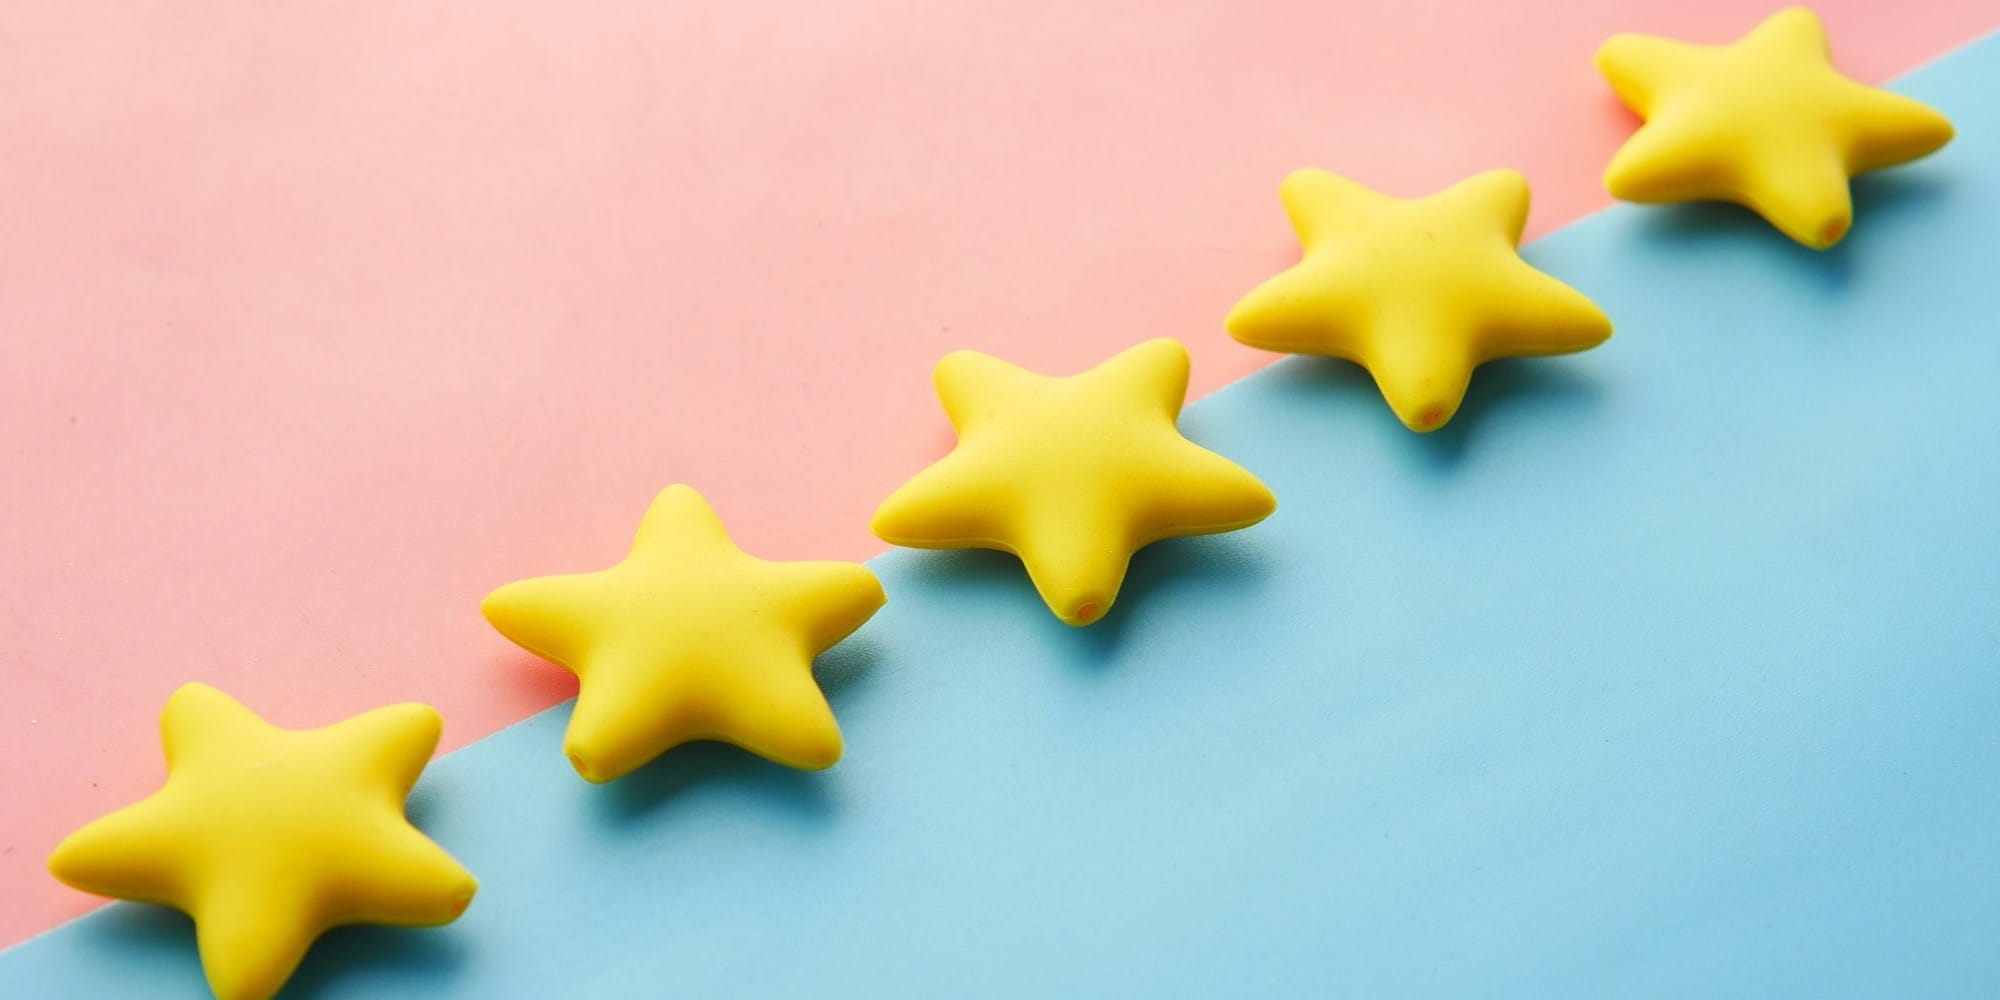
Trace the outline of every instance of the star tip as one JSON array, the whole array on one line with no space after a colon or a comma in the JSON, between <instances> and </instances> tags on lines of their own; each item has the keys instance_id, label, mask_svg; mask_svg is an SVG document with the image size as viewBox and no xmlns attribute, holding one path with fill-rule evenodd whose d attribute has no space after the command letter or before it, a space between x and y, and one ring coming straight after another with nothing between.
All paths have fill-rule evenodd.
<instances>
[{"instance_id":1,"label":"star tip","mask_svg":"<svg viewBox=\"0 0 2000 1000\"><path fill-rule=\"evenodd\" d=\"M1779 38L1782 44L1796 45L1803 42L1810 45L1824 54L1826 47L1826 32L1823 20L1816 11L1804 5L1792 4L1779 9L1759 23L1745 39L1766 32Z\"/></svg>"},{"instance_id":2,"label":"star tip","mask_svg":"<svg viewBox=\"0 0 2000 1000\"><path fill-rule=\"evenodd\" d=\"M1601 345L1610 339L1615 331L1615 325L1603 308L1586 296L1581 299L1586 308L1583 314L1586 318L1582 324L1581 336L1575 350L1579 351L1592 349Z\"/></svg>"},{"instance_id":3,"label":"star tip","mask_svg":"<svg viewBox=\"0 0 2000 1000\"><path fill-rule=\"evenodd\" d=\"M450 873L439 890L443 901L443 907L436 925L448 924L460 918L467 910L476 897L480 887L479 880L454 859L449 861Z\"/></svg>"},{"instance_id":4,"label":"star tip","mask_svg":"<svg viewBox=\"0 0 2000 1000\"><path fill-rule=\"evenodd\" d=\"M1441 404L1431 404L1406 417L1399 415L1407 428L1419 434L1430 434L1444 427L1455 414L1454 410Z\"/></svg>"},{"instance_id":5,"label":"star tip","mask_svg":"<svg viewBox=\"0 0 2000 1000\"><path fill-rule=\"evenodd\" d=\"M1257 335L1263 310L1256 300L1258 296L1253 291L1232 307L1223 322L1224 329L1232 339L1245 346L1260 350L1270 350Z\"/></svg>"},{"instance_id":6,"label":"star tip","mask_svg":"<svg viewBox=\"0 0 2000 1000\"><path fill-rule=\"evenodd\" d=\"M816 772L827 770L837 765L844 757L844 738L837 724L830 717L823 722L806 724L783 746L758 745L733 739L728 741L773 763L799 771Z\"/></svg>"},{"instance_id":7,"label":"star tip","mask_svg":"<svg viewBox=\"0 0 2000 1000\"><path fill-rule=\"evenodd\" d=\"M1277 495L1259 481L1257 485L1260 492L1257 504L1253 512L1255 520L1251 524L1260 523L1276 513L1278 506Z\"/></svg>"},{"instance_id":8,"label":"star tip","mask_svg":"<svg viewBox=\"0 0 2000 1000\"><path fill-rule=\"evenodd\" d=\"M410 701L391 706L391 709L405 716L409 725L419 731L420 735L427 735L433 744L442 734L444 719L440 710L429 704L422 702Z\"/></svg>"},{"instance_id":9,"label":"star tip","mask_svg":"<svg viewBox=\"0 0 2000 1000\"><path fill-rule=\"evenodd\" d=\"M1639 202L1643 201L1631 170L1615 155L1613 160L1605 169L1601 176L1602 184L1607 193L1617 200L1631 202Z\"/></svg>"},{"instance_id":10,"label":"star tip","mask_svg":"<svg viewBox=\"0 0 2000 1000\"><path fill-rule=\"evenodd\" d=\"M948 353L937 361L932 372L933 389L949 409L953 398L976 389L996 376L1001 371L1015 367L1010 363L994 356L976 350L961 348Z\"/></svg>"},{"instance_id":11,"label":"star tip","mask_svg":"<svg viewBox=\"0 0 2000 1000\"><path fill-rule=\"evenodd\" d=\"M1065 625L1076 628L1087 627L1096 623L1103 616L1103 610L1097 606L1088 604L1076 608L1067 615L1058 617Z\"/></svg>"},{"instance_id":12,"label":"star tip","mask_svg":"<svg viewBox=\"0 0 2000 1000\"><path fill-rule=\"evenodd\" d=\"M1294 169L1287 174L1280 183L1280 190L1281 194L1303 183L1310 183L1320 178L1338 176L1323 168L1312 166L1307 166Z\"/></svg>"},{"instance_id":13,"label":"star tip","mask_svg":"<svg viewBox=\"0 0 2000 1000\"><path fill-rule=\"evenodd\" d=\"M64 885L80 891L89 891L81 882L79 867L79 856L82 852L79 841L81 831L68 835L56 846L47 859L46 867L51 876Z\"/></svg>"},{"instance_id":14,"label":"star tip","mask_svg":"<svg viewBox=\"0 0 2000 1000\"><path fill-rule=\"evenodd\" d=\"M1230 337L1240 343L1244 342L1245 310L1243 302L1239 302L1233 306L1223 319L1223 328Z\"/></svg>"},{"instance_id":15,"label":"star tip","mask_svg":"<svg viewBox=\"0 0 2000 1000\"><path fill-rule=\"evenodd\" d=\"M648 527L660 522L699 524L705 528L710 525L720 529L720 518L707 498L690 484L676 482L660 490L648 505L641 522L641 538L645 536Z\"/></svg>"},{"instance_id":16,"label":"star tip","mask_svg":"<svg viewBox=\"0 0 2000 1000\"><path fill-rule=\"evenodd\" d=\"M1796 243L1808 249L1822 251L1830 249L1841 242L1851 229L1852 215L1848 212L1840 212L1815 221L1787 220L1789 224L1779 225L1777 219L1770 219L1774 226Z\"/></svg>"},{"instance_id":17,"label":"star tip","mask_svg":"<svg viewBox=\"0 0 2000 1000\"><path fill-rule=\"evenodd\" d=\"M1174 337L1156 337L1140 343L1122 353L1140 358L1145 366L1157 376L1185 380L1191 369L1192 360L1188 346Z\"/></svg>"},{"instance_id":18,"label":"star tip","mask_svg":"<svg viewBox=\"0 0 2000 1000\"><path fill-rule=\"evenodd\" d=\"M1928 155L1937 151L1950 143L1957 137L1956 128L1952 121L1941 112L1925 104L1926 121L1929 131L1924 138L1924 145L1927 147L1921 155Z\"/></svg>"},{"instance_id":19,"label":"star tip","mask_svg":"<svg viewBox=\"0 0 2000 1000\"><path fill-rule=\"evenodd\" d=\"M1511 217L1519 217L1514 226L1517 230L1524 225L1532 200L1532 188L1525 173L1510 167L1497 167L1482 171L1463 182L1483 196L1496 212ZM1519 233L1515 232L1515 239L1518 244Z\"/></svg>"},{"instance_id":20,"label":"star tip","mask_svg":"<svg viewBox=\"0 0 2000 1000\"><path fill-rule=\"evenodd\" d=\"M692 486L686 483L676 482L665 487L656 494L656 502L662 500L689 500L705 502L701 494Z\"/></svg>"},{"instance_id":21,"label":"star tip","mask_svg":"<svg viewBox=\"0 0 2000 1000\"><path fill-rule=\"evenodd\" d=\"M1103 619L1112 605L1112 599L1098 596L1090 596L1068 603L1065 609L1056 611L1057 618L1068 626L1079 628L1090 626Z\"/></svg>"},{"instance_id":22,"label":"star tip","mask_svg":"<svg viewBox=\"0 0 2000 1000\"><path fill-rule=\"evenodd\" d=\"M210 988L217 1000L270 1000L275 994L278 987L246 982L242 983L220 980L212 974L209 978Z\"/></svg>"},{"instance_id":23,"label":"star tip","mask_svg":"<svg viewBox=\"0 0 2000 1000\"><path fill-rule=\"evenodd\" d=\"M223 694L220 690L209 684L199 681L189 681L181 684L172 693L169 698L170 704L173 700Z\"/></svg>"},{"instance_id":24,"label":"star tip","mask_svg":"<svg viewBox=\"0 0 2000 1000\"><path fill-rule=\"evenodd\" d=\"M1647 40L1647 36L1628 32L1621 32L1608 38L1599 45L1593 54L1593 63L1602 75L1609 77L1618 72L1617 64L1623 54L1633 46L1642 44Z\"/></svg>"},{"instance_id":25,"label":"star tip","mask_svg":"<svg viewBox=\"0 0 2000 1000\"><path fill-rule=\"evenodd\" d=\"M890 511L889 503L885 502L870 519L869 530L877 539L892 545L903 545L899 538L901 533L895 530L895 515Z\"/></svg>"},{"instance_id":26,"label":"star tip","mask_svg":"<svg viewBox=\"0 0 2000 1000\"><path fill-rule=\"evenodd\" d=\"M594 759L579 750L573 749L565 749L565 756L575 772L584 780L594 785L604 785L619 776L598 767Z\"/></svg>"},{"instance_id":27,"label":"star tip","mask_svg":"<svg viewBox=\"0 0 2000 1000\"><path fill-rule=\"evenodd\" d=\"M171 693L161 709L161 719L164 724L175 716L193 712L205 712L218 709L241 708L241 703L218 688L200 681L190 681L182 684Z\"/></svg>"},{"instance_id":28,"label":"star tip","mask_svg":"<svg viewBox=\"0 0 2000 1000\"><path fill-rule=\"evenodd\" d=\"M504 633L503 621L508 617L513 607L513 600L519 580L496 588L482 598L479 607L481 615L490 625Z\"/></svg>"},{"instance_id":29,"label":"star tip","mask_svg":"<svg viewBox=\"0 0 2000 1000\"><path fill-rule=\"evenodd\" d=\"M1844 217L1828 220L1814 231L1812 242L1808 245L1817 250L1827 250L1840 243L1851 229L1851 219Z\"/></svg>"},{"instance_id":30,"label":"star tip","mask_svg":"<svg viewBox=\"0 0 2000 1000\"><path fill-rule=\"evenodd\" d=\"M860 594L886 600L886 593L879 576L866 564L850 562L835 562L834 565L843 577L842 582Z\"/></svg>"},{"instance_id":31,"label":"star tip","mask_svg":"<svg viewBox=\"0 0 2000 1000\"><path fill-rule=\"evenodd\" d=\"M934 368L934 377L942 379L950 370L988 360L991 356L979 351L967 348L958 348L947 353L939 359Z\"/></svg>"}]
</instances>

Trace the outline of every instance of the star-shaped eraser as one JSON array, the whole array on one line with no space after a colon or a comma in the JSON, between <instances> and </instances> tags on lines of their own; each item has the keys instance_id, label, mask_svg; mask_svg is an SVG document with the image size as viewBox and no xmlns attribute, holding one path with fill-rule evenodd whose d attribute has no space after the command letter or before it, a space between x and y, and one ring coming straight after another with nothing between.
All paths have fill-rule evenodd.
<instances>
[{"instance_id":1,"label":"star-shaped eraser","mask_svg":"<svg viewBox=\"0 0 2000 1000\"><path fill-rule=\"evenodd\" d=\"M498 588L483 601L482 613L507 639L576 673L581 684L563 747L577 774L594 783L622 777L675 746L697 740L722 740L789 767L821 770L839 761L844 745L832 711L812 675L813 659L865 623L886 601L880 582L865 566L842 562L771 562L748 555L733 543L716 513L693 488L675 484L653 500L627 558L604 571L527 579Z\"/></svg>"},{"instance_id":2,"label":"star-shaped eraser","mask_svg":"<svg viewBox=\"0 0 2000 1000\"><path fill-rule=\"evenodd\" d=\"M1176 428L1190 373L1186 347L1171 339L1155 339L1124 351L1087 372L1069 377L1045 377L976 351L956 351L940 361L934 372L935 387L960 440L950 454L906 483L881 505L872 522L875 535L893 544L925 548L984 548L1019 556L1046 605L1065 623L1081 626L1100 620L1114 603L1135 550L1163 538L1233 531L1260 522L1276 508L1271 491L1243 468L1185 439Z\"/></svg>"},{"instance_id":3,"label":"star-shaped eraser","mask_svg":"<svg viewBox=\"0 0 2000 1000\"><path fill-rule=\"evenodd\" d=\"M1389 197L1322 169L1302 169L1286 178L1279 193L1303 247L1302 261L1248 293L1227 316L1226 327L1238 341L1263 350L1345 357L1368 369L1395 415L1413 431L1428 432L1443 426L1457 412L1476 366L1499 357L1570 353L1595 346L1610 336L1611 322L1586 296L1524 262L1516 251L1530 207L1526 179L1510 169L1484 172L1430 196L1413 199Z\"/></svg>"},{"instance_id":4,"label":"star-shaped eraser","mask_svg":"<svg viewBox=\"0 0 2000 1000\"><path fill-rule=\"evenodd\" d=\"M357 923L422 926L448 924L464 911L478 887L472 876L404 818L403 802L434 751L442 728L438 712L422 704L383 707L320 729L292 731L273 726L215 688L191 683L174 692L164 709L161 727L169 775L163 788L147 799L91 823L59 844L48 865L58 879L86 892L180 908L194 919L202 962L212 990L223 1000L263 1000L280 990L317 936L331 927Z\"/></svg>"},{"instance_id":5,"label":"star-shaped eraser","mask_svg":"<svg viewBox=\"0 0 2000 1000\"><path fill-rule=\"evenodd\" d=\"M1777 12L1735 43L1713 47L1629 33L1611 38L1597 51L1597 66L1622 100L1645 122L1616 154L1605 172L1605 185L1616 198L1649 204L1713 200L1735 202L1755 211L1793 240L1819 250L1838 243L1852 225L1850 177L1916 159L1938 150L1953 137L1953 127L1943 115L1918 101L1853 81L1833 69L1823 26L1812 11L1794 6Z\"/></svg>"}]
</instances>

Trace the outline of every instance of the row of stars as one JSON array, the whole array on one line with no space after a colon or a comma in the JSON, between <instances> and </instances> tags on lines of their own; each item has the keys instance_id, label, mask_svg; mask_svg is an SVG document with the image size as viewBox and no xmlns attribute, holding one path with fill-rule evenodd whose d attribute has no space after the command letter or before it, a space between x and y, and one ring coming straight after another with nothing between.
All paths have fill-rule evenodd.
<instances>
[{"instance_id":1,"label":"row of stars","mask_svg":"<svg viewBox=\"0 0 2000 1000\"><path fill-rule=\"evenodd\" d=\"M457 919L478 888L471 874L406 821L402 803L435 750L442 721L428 705L393 705L309 732L278 729L214 688L190 683L170 697L161 722L170 778L156 795L92 823L60 844L49 865L61 881L90 892L177 907L193 916L209 985L224 1000L259 1000L277 993L320 932L341 924L439 925ZM524 580L497 589L482 604L487 619L511 641L574 672L581 679L563 750L579 775L595 783L617 779L689 740L725 740L788 767L825 769L841 758L843 737L811 671L814 658L859 628L886 602L875 574L851 562L765 562L735 547L718 516L691 487L674 485L654 500L625 559L605 571ZM1068 625L1089 626L1112 608L1134 551L1161 538L1241 530L1273 512L1273 494L1245 469L1179 435L1190 359L1176 340L1140 344L1077 376L1051 379L976 352L953 353L936 366L936 389L960 440L952 453L894 492L873 518L874 533L897 546L1000 549L1017 555L1047 606ZM1476 366L1492 358L1583 351L1611 335L1611 321L1584 295L1522 261L1516 251L1530 207L1527 181L1511 170L1484 172L1427 198L1397 200L1322 170L1300 170L1280 190L1303 249L1302 262L1249 293L1226 319L1229 333L1255 348L1346 357L1369 368L1392 411L1413 431L1432 431L1453 418ZM1793 7L1726 47L1622 35L1602 46L1597 63L1620 97L1647 121L1610 163L1605 182L1616 197L1641 202L1735 200L1805 246L1827 248L1851 228L1850 176L1932 153L1951 138L1951 125L1929 107L1844 78L1831 67L1818 18Z\"/></svg>"}]
</instances>

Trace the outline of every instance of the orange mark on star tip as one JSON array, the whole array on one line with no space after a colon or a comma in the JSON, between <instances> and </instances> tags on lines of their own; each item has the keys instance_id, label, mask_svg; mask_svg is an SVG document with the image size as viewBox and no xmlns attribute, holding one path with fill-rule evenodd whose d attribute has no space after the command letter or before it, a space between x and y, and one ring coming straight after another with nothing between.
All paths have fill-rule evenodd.
<instances>
[{"instance_id":1,"label":"orange mark on star tip","mask_svg":"<svg viewBox=\"0 0 2000 1000\"><path fill-rule=\"evenodd\" d=\"M1435 405L1425 409L1419 413L1416 419L1416 428L1420 431L1431 431L1441 426L1445 419L1444 407L1440 405Z\"/></svg>"},{"instance_id":2,"label":"orange mark on star tip","mask_svg":"<svg viewBox=\"0 0 2000 1000\"><path fill-rule=\"evenodd\" d=\"M1104 608L1099 602L1084 602L1075 608L1071 617L1074 624L1087 625L1096 621L1104 612Z\"/></svg>"},{"instance_id":3,"label":"orange mark on star tip","mask_svg":"<svg viewBox=\"0 0 2000 1000\"><path fill-rule=\"evenodd\" d=\"M1829 247L1840 241L1844 236L1850 224L1850 219L1844 216L1830 219L1823 224L1818 233L1818 243L1821 248Z\"/></svg>"},{"instance_id":4,"label":"orange mark on star tip","mask_svg":"<svg viewBox=\"0 0 2000 1000\"><path fill-rule=\"evenodd\" d=\"M595 772L589 761L578 752L572 751L565 754L568 760L576 772L586 780L595 783L602 783L605 779Z\"/></svg>"}]
</instances>

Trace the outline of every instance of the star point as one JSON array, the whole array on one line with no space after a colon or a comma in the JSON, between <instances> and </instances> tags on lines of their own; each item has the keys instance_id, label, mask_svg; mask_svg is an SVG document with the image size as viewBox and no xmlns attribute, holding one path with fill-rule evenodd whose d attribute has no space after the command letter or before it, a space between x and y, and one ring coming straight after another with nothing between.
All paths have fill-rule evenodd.
<instances>
[{"instance_id":1,"label":"star point","mask_svg":"<svg viewBox=\"0 0 2000 1000\"><path fill-rule=\"evenodd\" d=\"M569 669L579 677L579 692L564 739L564 754L581 777L596 784L621 778L675 746L697 740L721 740L785 765L812 771L831 767L844 752L839 727L811 672L813 659L861 626L886 601L880 583L865 566L839 562L772 562L752 557L733 544L715 510L692 488L678 484L662 492L647 511L627 558L605 571L526 579L497 588L482 603L482 613L501 634L526 649Z\"/></svg>"},{"instance_id":2,"label":"star point","mask_svg":"<svg viewBox=\"0 0 2000 1000\"><path fill-rule=\"evenodd\" d=\"M1190 374L1186 348L1171 339L1155 339L1130 348L1082 374L1060 379L1039 375L987 355L964 350L944 357L933 376L941 402L960 437L954 451L904 484L882 504L870 524L876 536L895 545L925 548L982 548L1010 552L1021 559L1040 596L1060 620L1077 627L1099 621L1114 604L1134 551L1162 538L1237 530L1263 520L1276 506L1268 489L1242 468L1182 437L1176 426Z\"/></svg>"},{"instance_id":3,"label":"star point","mask_svg":"<svg viewBox=\"0 0 2000 1000\"><path fill-rule=\"evenodd\" d=\"M1528 216L1530 197L1526 179L1513 170L1488 170L1421 199L1394 199L1324 170L1308 168L1288 176L1279 193L1303 247L1301 262L1248 293L1229 313L1224 325L1239 342L1264 350L1337 356L1367 367L1399 421L1419 433L1438 429L1456 414L1476 366L1498 357L1559 354L1592 348L1611 334L1603 312L1580 293L1522 261L1516 249Z\"/></svg>"},{"instance_id":4,"label":"star point","mask_svg":"<svg viewBox=\"0 0 2000 1000\"><path fill-rule=\"evenodd\" d=\"M156 794L87 825L59 844L48 861L58 880L84 891L178 908L194 918L203 965L213 991L224 1000L260 1000L277 993L317 937L331 927L355 922L422 927L449 923L462 913L478 888L472 876L403 817L403 801L436 748L442 724L434 708L411 703L380 708L320 729L293 731L271 725L212 686L191 683L174 692L163 711L161 729L170 777Z\"/></svg>"},{"instance_id":5,"label":"star point","mask_svg":"<svg viewBox=\"0 0 2000 1000\"><path fill-rule=\"evenodd\" d=\"M1596 64L1617 95L1645 122L1615 155L1604 172L1607 190L1621 200L1652 204L1694 201L1730 201L1752 209L1791 239L1815 250L1836 245L1852 227L1851 177L1913 160L1937 151L1954 137L1951 123L1937 111L1915 100L1851 80L1833 67L1825 31L1817 15L1802 6L1776 12L1734 43L1713 47L1630 33L1612 37L1597 51Z\"/></svg>"}]
</instances>

